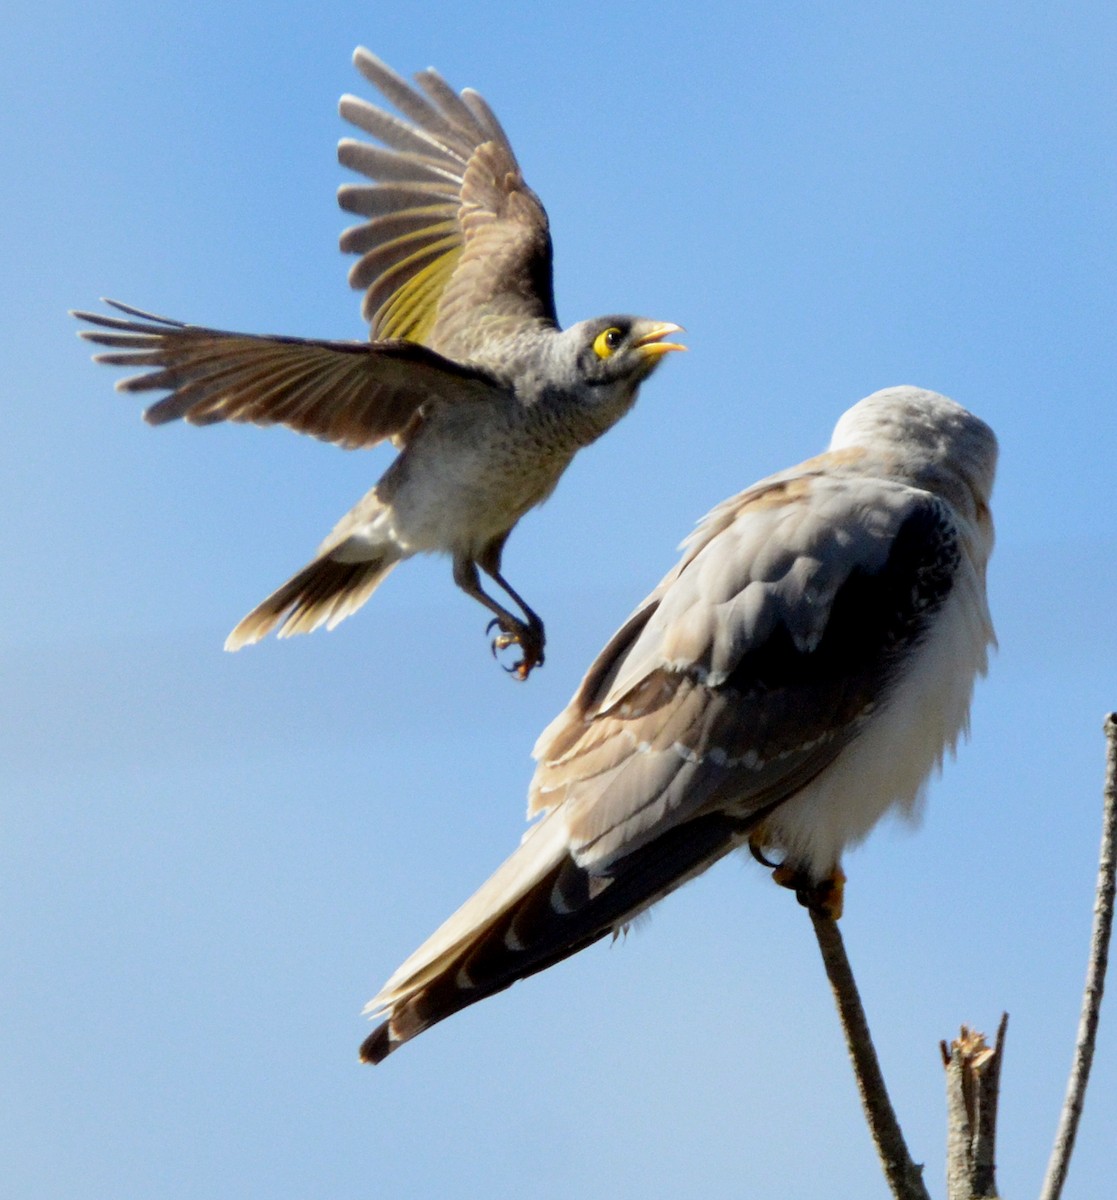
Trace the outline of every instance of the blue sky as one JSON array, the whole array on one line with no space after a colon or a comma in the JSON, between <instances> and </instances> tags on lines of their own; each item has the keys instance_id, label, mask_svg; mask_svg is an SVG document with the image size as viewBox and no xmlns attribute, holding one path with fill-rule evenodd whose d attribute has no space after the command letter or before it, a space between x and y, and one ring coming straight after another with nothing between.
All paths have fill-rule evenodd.
<instances>
[{"instance_id":1,"label":"blue sky","mask_svg":"<svg viewBox=\"0 0 1117 1200\"><path fill-rule=\"evenodd\" d=\"M848 861L847 940L905 1132L941 1196L944 1121L937 1039L1012 1013L1001 1110L1000 1181L1006 1195L1037 1192L1063 1092L1084 969L1099 819L1103 713L1117 705L1114 358L1117 13L1108 4L631 5L406 4L145 5L110 1L9 12L10 55L0 84L5 416L3 498L0 946L5 961L1 1171L18 1197L310 1197L808 1195L823 1180L830 1200L884 1196L805 914L753 864L727 861L665 903L621 944L601 945L444 1023L375 1070L356 1064L366 997L519 841L532 743L615 626L674 560L674 546L715 501L822 448L840 411L878 387L908 382L946 392L990 421L1002 441L991 596L1002 648L975 699L972 741L934 786L920 830L885 823ZM77 341L67 311L108 295L189 321L251 331L359 338L364 332L338 247L337 96L365 89L348 58L361 42L406 74L429 65L490 99L551 215L561 318L629 309L686 325L691 353L668 360L624 423L576 461L551 501L519 526L506 555L507 574L548 620L548 664L520 687L491 663L478 609L453 589L446 561L409 562L358 616L332 633L223 654L226 631L295 568L383 468L387 454L348 454L280 430L149 428ZM1095 1197L1112 1183L1117 1045L1108 1014L1067 1197Z\"/></svg>"}]
</instances>

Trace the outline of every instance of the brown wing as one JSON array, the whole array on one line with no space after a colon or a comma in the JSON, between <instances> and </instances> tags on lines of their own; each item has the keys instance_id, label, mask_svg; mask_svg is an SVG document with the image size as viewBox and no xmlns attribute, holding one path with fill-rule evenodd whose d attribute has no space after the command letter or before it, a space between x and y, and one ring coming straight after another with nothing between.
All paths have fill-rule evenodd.
<instances>
[{"instance_id":1,"label":"brown wing","mask_svg":"<svg viewBox=\"0 0 1117 1200\"><path fill-rule=\"evenodd\" d=\"M107 300L135 320L79 311L72 315L99 328L81 331L82 338L112 350L94 356L96 362L150 370L117 383L118 390L133 392L166 390L169 394L148 408L143 416L151 425L182 419L196 426L230 421L268 425L279 424L347 448L364 448L390 437L400 438L424 403L474 401L491 395L498 384L486 373L453 362L418 344L400 340L380 343L328 341L232 333L184 324Z\"/></svg>"},{"instance_id":2,"label":"brown wing","mask_svg":"<svg viewBox=\"0 0 1117 1200\"><path fill-rule=\"evenodd\" d=\"M833 487L816 477L799 493L774 504L769 493L758 492L660 587L599 657L570 706L540 738L531 800L534 811L561 804L576 860L593 871L608 872L625 856L701 812L726 808L739 816L761 812L796 792L829 764L885 698L904 660L921 642L929 621L950 591L958 563L957 535L944 504L914 489L873 480Z\"/></svg>"},{"instance_id":3,"label":"brown wing","mask_svg":"<svg viewBox=\"0 0 1117 1200\"><path fill-rule=\"evenodd\" d=\"M484 346L483 318L494 314L517 321L555 321L551 268L551 245L546 214L538 198L525 184L507 136L482 97L468 89L457 95L433 69L418 73L416 89L362 47L354 55L355 66L403 116L397 116L349 94L340 101L340 115L383 145L343 138L339 145L339 161L376 182L342 186L338 198L342 209L370 219L343 232L341 250L362 255L349 274L351 285L366 290L362 310L371 327L372 340L403 338L429 345L454 358L474 358Z\"/></svg>"}]
</instances>

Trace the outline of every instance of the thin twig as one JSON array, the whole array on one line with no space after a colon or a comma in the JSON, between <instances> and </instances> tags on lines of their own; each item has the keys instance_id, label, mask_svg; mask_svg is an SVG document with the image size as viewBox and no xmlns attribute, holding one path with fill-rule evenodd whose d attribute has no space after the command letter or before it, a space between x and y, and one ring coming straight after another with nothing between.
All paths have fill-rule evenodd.
<instances>
[{"instance_id":1,"label":"thin twig","mask_svg":"<svg viewBox=\"0 0 1117 1200\"><path fill-rule=\"evenodd\" d=\"M912 1160L887 1093L861 1001L839 929L835 921L811 908L810 914L828 978L834 995L867 1121L889 1186L896 1200L931 1200L922 1180L922 1167Z\"/></svg>"},{"instance_id":2,"label":"thin twig","mask_svg":"<svg viewBox=\"0 0 1117 1200\"><path fill-rule=\"evenodd\" d=\"M1090 956L1078 1033L1073 1062L1059 1125L1040 1200L1058 1200L1062 1192L1082 1110L1095 1044L1113 921L1115 886L1117 879L1117 727L1117 713L1109 713L1104 724L1107 741L1107 756L1103 824Z\"/></svg>"}]
</instances>

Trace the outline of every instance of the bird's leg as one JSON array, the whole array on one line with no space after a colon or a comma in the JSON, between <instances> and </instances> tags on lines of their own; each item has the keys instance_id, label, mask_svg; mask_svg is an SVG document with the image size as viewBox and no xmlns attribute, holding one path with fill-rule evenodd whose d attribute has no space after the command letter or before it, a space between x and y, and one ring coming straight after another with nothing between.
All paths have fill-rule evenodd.
<instances>
[{"instance_id":1,"label":"bird's leg","mask_svg":"<svg viewBox=\"0 0 1117 1200\"><path fill-rule=\"evenodd\" d=\"M800 904L814 912L836 921L842 916L846 877L839 865L829 875L820 880L814 879L808 872L787 863L773 863L763 852L762 846L751 838L748 844L753 857L764 866L771 868L773 880L780 885L794 891Z\"/></svg>"},{"instance_id":2,"label":"bird's leg","mask_svg":"<svg viewBox=\"0 0 1117 1200\"><path fill-rule=\"evenodd\" d=\"M520 608L526 621L513 634L506 630L494 640L494 650L501 650L512 644L518 644L523 651L524 658L514 669L521 679L526 678L530 670L544 662L545 631L542 620L507 581L501 573L502 552L507 536L503 535L489 544L477 558L477 563Z\"/></svg>"},{"instance_id":3,"label":"bird's leg","mask_svg":"<svg viewBox=\"0 0 1117 1200\"><path fill-rule=\"evenodd\" d=\"M539 619L507 585L496 571L491 571L483 561L465 557L455 557L453 572L455 583L468 595L488 609L496 617L488 628L498 627L501 632L491 643L494 655L512 645L521 646L524 658L507 669L523 681L532 669L543 662L543 627ZM485 592L481 586L477 569L479 561L486 570L522 608L527 619L526 623L512 614Z\"/></svg>"}]
</instances>

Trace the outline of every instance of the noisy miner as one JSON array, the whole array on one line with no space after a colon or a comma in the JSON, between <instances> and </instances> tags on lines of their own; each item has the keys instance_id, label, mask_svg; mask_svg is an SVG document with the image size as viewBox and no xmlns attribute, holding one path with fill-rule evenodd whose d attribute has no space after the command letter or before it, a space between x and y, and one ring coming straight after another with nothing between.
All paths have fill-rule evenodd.
<instances>
[{"instance_id":1,"label":"noisy miner","mask_svg":"<svg viewBox=\"0 0 1117 1200\"><path fill-rule=\"evenodd\" d=\"M560 329L552 293L552 245L545 209L523 178L506 133L482 97L470 89L456 94L433 69L418 73L415 88L362 47L353 55L356 66L400 116L348 94L340 101L341 116L382 144L342 139L339 161L375 182L342 185L339 205L366 220L342 233L341 248L360 256L348 275L351 285L365 290L362 312L370 325L370 342L338 341L233 333L181 323L108 300L124 317L76 311L75 317L94 326L79 336L108 349L94 360L145 371L115 385L125 392L168 392L143 413L148 422L280 424L349 449L370 447L388 438L401 450L377 483L338 523L310 562L244 618L225 641L229 651L257 641L277 626L279 637L335 626L362 605L396 564L418 553L449 553L456 585L494 614L493 652L515 645L522 657L509 668L521 679L544 660L544 623L500 573L503 548L518 519L549 496L575 453L611 428L633 406L639 386L669 352L685 348L669 339L681 326L627 315L603 316ZM482 588L480 569L522 610L517 617Z\"/></svg>"}]
</instances>

